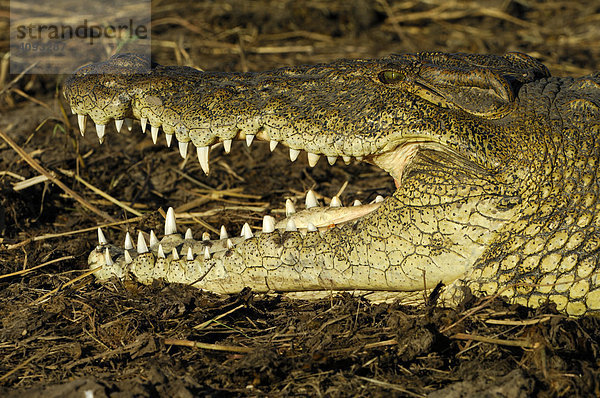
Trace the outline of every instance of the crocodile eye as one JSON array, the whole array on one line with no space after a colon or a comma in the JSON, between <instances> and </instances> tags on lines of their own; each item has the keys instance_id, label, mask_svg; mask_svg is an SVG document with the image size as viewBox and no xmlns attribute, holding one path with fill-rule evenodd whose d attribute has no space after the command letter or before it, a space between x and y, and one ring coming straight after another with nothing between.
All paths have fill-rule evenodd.
<instances>
[{"instance_id":1,"label":"crocodile eye","mask_svg":"<svg viewBox=\"0 0 600 398\"><path fill-rule=\"evenodd\" d=\"M398 71L384 71L379 73L379 79L382 83L387 84L393 84L398 82L402 80L404 80L405 76L404 74Z\"/></svg>"}]
</instances>

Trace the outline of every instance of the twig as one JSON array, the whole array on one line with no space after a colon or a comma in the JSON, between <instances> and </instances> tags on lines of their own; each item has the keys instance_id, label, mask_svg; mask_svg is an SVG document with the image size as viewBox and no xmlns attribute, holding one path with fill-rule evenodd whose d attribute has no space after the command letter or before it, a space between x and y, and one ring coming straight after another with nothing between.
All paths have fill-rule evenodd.
<instances>
[{"instance_id":1,"label":"twig","mask_svg":"<svg viewBox=\"0 0 600 398\"><path fill-rule=\"evenodd\" d=\"M187 346L188 347L206 349L210 350L230 352L241 353L249 353L253 351L253 349L248 347L236 346L232 346L216 344L197 342L192 341L188 340L174 339L165 339L164 342L167 345Z\"/></svg>"},{"instance_id":2,"label":"twig","mask_svg":"<svg viewBox=\"0 0 600 398\"><path fill-rule=\"evenodd\" d=\"M0 279L16 276L28 273L32 271L43 267L52 264L65 260L70 260L76 258L73 256L66 256L59 258L40 264L36 266L18 271L12 273L1 275L0 274Z\"/></svg>"},{"instance_id":3,"label":"twig","mask_svg":"<svg viewBox=\"0 0 600 398\"><path fill-rule=\"evenodd\" d=\"M62 169L58 169L61 173L69 177L75 178L79 182L98 195L101 196L114 204L135 215L141 217L143 214L103 191L89 183L82 178L71 171Z\"/></svg>"},{"instance_id":4,"label":"twig","mask_svg":"<svg viewBox=\"0 0 600 398\"><path fill-rule=\"evenodd\" d=\"M449 337L453 339L468 340L476 341L493 344L500 345L519 347L526 349L537 349L542 345L538 342L531 342L527 340L510 340L500 339L483 336L466 334L464 333L457 333Z\"/></svg>"},{"instance_id":5,"label":"twig","mask_svg":"<svg viewBox=\"0 0 600 398\"><path fill-rule=\"evenodd\" d=\"M86 208L104 219L111 222L115 222L114 218L94 206L77 193L69 188L51 173L46 170L7 135L4 131L0 130L0 137L10 145L21 157L34 169L39 173L44 175L55 184L60 187L63 191L77 201Z\"/></svg>"}]
</instances>

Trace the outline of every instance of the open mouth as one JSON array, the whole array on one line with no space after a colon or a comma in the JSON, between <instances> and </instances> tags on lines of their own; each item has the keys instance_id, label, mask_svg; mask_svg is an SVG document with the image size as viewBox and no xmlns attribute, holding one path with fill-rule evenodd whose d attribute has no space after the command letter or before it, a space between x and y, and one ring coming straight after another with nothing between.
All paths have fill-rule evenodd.
<instances>
[{"instance_id":1,"label":"open mouth","mask_svg":"<svg viewBox=\"0 0 600 398\"><path fill-rule=\"evenodd\" d=\"M287 200L285 206L286 217L280 221L276 221L269 216L265 217L267 225L263 229L269 230L276 229L283 231L302 231L323 230L329 228L346 224L364 217L378 209L385 200L380 194L371 203L363 204L358 200L344 207L339 197L335 196L331 198L329 206L321 206L313 191L307 191L304 210L297 211L291 200ZM387 172L393 177L396 187L400 186L403 172L416 154L423 142L405 142L394 149L380 154L354 157L356 161L365 162L376 165ZM245 141L249 148L255 141L264 141L269 142L270 150L274 151L279 142L275 140L271 140L263 130L259 129L255 134L249 134L241 131L233 138L222 140L210 146L196 147L197 156L202 170L208 175L210 170L209 161L210 152L222 146L225 153L230 154L233 140ZM327 161L332 167L340 158L348 165L354 158L349 156L326 156L307 152L308 163L310 167L314 167L323 156ZM131 131L133 130L133 120L129 118L114 120L117 132L121 132L124 127ZM87 129L87 116L79 114L72 108L72 113L77 114L80 132L83 136ZM104 142L106 134L106 125L95 124L96 132L100 143ZM188 154L189 142L178 141L178 147L181 158L186 158ZM150 132L152 140L156 145L161 132L161 127L150 126ZM289 148L290 162L297 160L303 150ZM148 133L148 121L145 117L139 120L143 134ZM173 134L165 133L165 138L168 148L172 145Z\"/></svg>"}]
</instances>

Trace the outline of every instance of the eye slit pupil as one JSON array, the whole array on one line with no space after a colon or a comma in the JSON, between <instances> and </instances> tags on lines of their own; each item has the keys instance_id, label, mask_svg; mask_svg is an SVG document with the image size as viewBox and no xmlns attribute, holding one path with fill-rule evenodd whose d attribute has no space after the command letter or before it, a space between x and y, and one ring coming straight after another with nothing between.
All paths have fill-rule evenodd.
<instances>
[{"instance_id":1,"label":"eye slit pupil","mask_svg":"<svg viewBox=\"0 0 600 398\"><path fill-rule=\"evenodd\" d=\"M395 71L389 70L387 71L382 71L379 75L379 79L382 83L387 84L391 84L396 83L402 80L403 80L404 77L402 73Z\"/></svg>"}]
</instances>

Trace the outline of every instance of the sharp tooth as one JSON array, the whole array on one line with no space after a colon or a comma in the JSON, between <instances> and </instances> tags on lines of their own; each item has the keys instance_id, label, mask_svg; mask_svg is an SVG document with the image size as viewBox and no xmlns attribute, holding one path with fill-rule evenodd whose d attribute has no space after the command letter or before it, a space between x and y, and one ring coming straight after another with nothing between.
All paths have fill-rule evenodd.
<instances>
[{"instance_id":1,"label":"sharp tooth","mask_svg":"<svg viewBox=\"0 0 600 398\"><path fill-rule=\"evenodd\" d=\"M286 209L286 217L288 217L293 214L297 212L296 211L292 201L288 198L286 201L285 207Z\"/></svg>"},{"instance_id":2,"label":"sharp tooth","mask_svg":"<svg viewBox=\"0 0 600 398\"><path fill-rule=\"evenodd\" d=\"M71 112L72 114L76 114L76 113L73 107L70 107Z\"/></svg>"},{"instance_id":3,"label":"sharp tooth","mask_svg":"<svg viewBox=\"0 0 600 398\"><path fill-rule=\"evenodd\" d=\"M141 118L140 119L141 129L142 133L145 133L146 131L146 127L148 119L144 117L143 117Z\"/></svg>"},{"instance_id":4,"label":"sharp tooth","mask_svg":"<svg viewBox=\"0 0 600 398\"><path fill-rule=\"evenodd\" d=\"M307 193L305 203L307 209L308 209L319 206L318 205L317 198L312 190L309 190Z\"/></svg>"},{"instance_id":5,"label":"sharp tooth","mask_svg":"<svg viewBox=\"0 0 600 398\"><path fill-rule=\"evenodd\" d=\"M148 252L148 248L145 240L141 231L138 232L137 247L137 252L140 254L146 253Z\"/></svg>"},{"instance_id":6,"label":"sharp tooth","mask_svg":"<svg viewBox=\"0 0 600 398\"><path fill-rule=\"evenodd\" d=\"M223 139L223 144L224 152L228 154L230 153L232 144L232 139L225 139L224 141Z\"/></svg>"},{"instance_id":7,"label":"sharp tooth","mask_svg":"<svg viewBox=\"0 0 600 398\"><path fill-rule=\"evenodd\" d=\"M98 231L98 237L99 245L106 245L107 243L106 237L101 229L102 228L98 228L97 233Z\"/></svg>"},{"instance_id":8,"label":"sharp tooth","mask_svg":"<svg viewBox=\"0 0 600 398\"><path fill-rule=\"evenodd\" d=\"M227 239L227 248L230 249L234 247L234 245L232 241L230 240L232 239Z\"/></svg>"},{"instance_id":9,"label":"sharp tooth","mask_svg":"<svg viewBox=\"0 0 600 398\"><path fill-rule=\"evenodd\" d=\"M314 167L317 163L320 157L320 155L308 152L310 153L306 154L308 155L308 162L310 167Z\"/></svg>"},{"instance_id":10,"label":"sharp tooth","mask_svg":"<svg viewBox=\"0 0 600 398\"><path fill-rule=\"evenodd\" d=\"M255 137L255 135L253 134L246 134L246 143L248 147L250 147Z\"/></svg>"},{"instance_id":11,"label":"sharp tooth","mask_svg":"<svg viewBox=\"0 0 600 398\"><path fill-rule=\"evenodd\" d=\"M182 158L185 159L187 155L187 151L189 142L181 142L180 140L179 145L179 151Z\"/></svg>"},{"instance_id":12,"label":"sharp tooth","mask_svg":"<svg viewBox=\"0 0 600 398\"><path fill-rule=\"evenodd\" d=\"M353 206L361 206L362 204L360 200L356 199L353 203Z\"/></svg>"},{"instance_id":13,"label":"sharp tooth","mask_svg":"<svg viewBox=\"0 0 600 398\"><path fill-rule=\"evenodd\" d=\"M102 144L104 140L105 130L105 125L96 124L96 130L97 134L100 144Z\"/></svg>"},{"instance_id":14,"label":"sharp tooth","mask_svg":"<svg viewBox=\"0 0 600 398\"><path fill-rule=\"evenodd\" d=\"M150 235L149 244L151 248L157 245L159 242L156 235L152 229L150 232Z\"/></svg>"},{"instance_id":15,"label":"sharp tooth","mask_svg":"<svg viewBox=\"0 0 600 398\"><path fill-rule=\"evenodd\" d=\"M165 133L165 138L167 147L170 147L172 142L173 134L169 134Z\"/></svg>"},{"instance_id":16,"label":"sharp tooth","mask_svg":"<svg viewBox=\"0 0 600 398\"><path fill-rule=\"evenodd\" d=\"M130 118L125 118L125 124L127 128L128 131L132 131L133 125L133 120Z\"/></svg>"},{"instance_id":17,"label":"sharp tooth","mask_svg":"<svg viewBox=\"0 0 600 398\"><path fill-rule=\"evenodd\" d=\"M209 241L210 239L210 234L208 232L204 232L202 235L202 240L205 241Z\"/></svg>"},{"instance_id":18,"label":"sharp tooth","mask_svg":"<svg viewBox=\"0 0 600 398\"><path fill-rule=\"evenodd\" d=\"M188 247L187 256L186 254L186 258L188 261L192 261L194 260L193 251L192 253L192 248L190 247Z\"/></svg>"},{"instance_id":19,"label":"sharp tooth","mask_svg":"<svg viewBox=\"0 0 600 398\"><path fill-rule=\"evenodd\" d=\"M151 135L153 143L156 144L158 139L159 129L159 127L151 126Z\"/></svg>"},{"instance_id":20,"label":"sharp tooth","mask_svg":"<svg viewBox=\"0 0 600 398\"><path fill-rule=\"evenodd\" d=\"M84 115L78 115L78 123L81 135L84 136L86 129L86 116Z\"/></svg>"},{"instance_id":21,"label":"sharp tooth","mask_svg":"<svg viewBox=\"0 0 600 398\"><path fill-rule=\"evenodd\" d=\"M109 252L109 250L110 249L106 248L104 253L105 261L105 265L110 266L112 266L114 263Z\"/></svg>"},{"instance_id":22,"label":"sharp tooth","mask_svg":"<svg viewBox=\"0 0 600 398\"><path fill-rule=\"evenodd\" d=\"M134 248L131 236L129 232L127 232L125 238L124 248L127 250L130 250Z\"/></svg>"},{"instance_id":23,"label":"sharp tooth","mask_svg":"<svg viewBox=\"0 0 600 398\"><path fill-rule=\"evenodd\" d=\"M228 234L224 225L222 225L220 231L220 239L226 239L228 238Z\"/></svg>"},{"instance_id":24,"label":"sharp tooth","mask_svg":"<svg viewBox=\"0 0 600 398\"><path fill-rule=\"evenodd\" d=\"M380 195L377 195L374 202L376 203L380 203L384 201L384 197Z\"/></svg>"},{"instance_id":25,"label":"sharp tooth","mask_svg":"<svg viewBox=\"0 0 600 398\"><path fill-rule=\"evenodd\" d=\"M173 248L172 251L172 256L173 260L179 260L179 258L180 258L178 253L177 252L176 248Z\"/></svg>"},{"instance_id":26,"label":"sharp tooth","mask_svg":"<svg viewBox=\"0 0 600 398\"><path fill-rule=\"evenodd\" d=\"M159 244L157 254L159 258L166 258L163 248L161 244Z\"/></svg>"},{"instance_id":27,"label":"sharp tooth","mask_svg":"<svg viewBox=\"0 0 600 398\"><path fill-rule=\"evenodd\" d=\"M204 258L205 260L209 260L211 257L209 250L209 248L207 247L205 247L204 254Z\"/></svg>"},{"instance_id":28,"label":"sharp tooth","mask_svg":"<svg viewBox=\"0 0 600 398\"><path fill-rule=\"evenodd\" d=\"M166 214L165 225L165 235L177 234L176 220L174 211L172 207L169 207Z\"/></svg>"},{"instance_id":29,"label":"sharp tooth","mask_svg":"<svg viewBox=\"0 0 600 398\"><path fill-rule=\"evenodd\" d=\"M330 203L330 207L342 207L342 204L338 196L333 196Z\"/></svg>"},{"instance_id":30,"label":"sharp tooth","mask_svg":"<svg viewBox=\"0 0 600 398\"><path fill-rule=\"evenodd\" d=\"M315 224L309 223L307 223L307 231L309 232L313 232L317 231L317 228L313 225Z\"/></svg>"},{"instance_id":31,"label":"sharp tooth","mask_svg":"<svg viewBox=\"0 0 600 398\"><path fill-rule=\"evenodd\" d=\"M197 147L197 153L198 159L202 169L207 176L209 173L209 146L204 146L202 147Z\"/></svg>"},{"instance_id":32,"label":"sharp tooth","mask_svg":"<svg viewBox=\"0 0 600 398\"><path fill-rule=\"evenodd\" d=\"M289 150L290 160L293 162L297 159L300 153L300 150L295 150L297 149L290 148Z\"/></svg>"},{"instance_id":33,"label":"sharp tooth","mask_svg":"<svg viewBox=\"0 0 600 398\"><path fill-rule=\"evenodd\" d=\"M297 228L295 223L293 219L289 219L287 222L286 227L286 231L297 231Z\"/></svg>"},{"instance_id":34,"label":"sharp tooth","mask_svg":"<svg viewBox=\"0 0 600 398\"><path fill-rule=\"evenodd\" d=\"M120 133L124 122L124 119L115 119L115 124L117 132Z\"/></svg>"},{"instance_id":35,"label":"sharp tooth","mask_svg":"<svg viewBox=\"0 0 600 398\"><path fill-rule=\"evenodd\" d=\"M327 156L327 160L329 164L333 166L336 162L337 158L337 156Z\"/></svg>"},{"instance_id":36,"label":"sharp tooth","mask_svg":"<svg viewBox=\"0 0 600 398\"><path fill-rule=\"evenodd\" d=\"M275 226L275 219L271 216L266 215L268 216L264 216L263 221L263 227L262 232L265 233L270 233L274 232Z\"/></svg>"},{"instance_id":37,"label":"sharp tooth","mask_svg":"<svg viewBox=\"0 0 600 398\"><path fill-rule=\"evenodd\" d=\"M347 164L349 164L351 161L351 157L349 156L344 156L342 157L344 162Z\"/></svg>"},{"instance_id":38,"label":"sharp tooth","mask_svg":"<svg viewBox=\"0 0 600 398\"><path fill-rule=\"evenodd\" d=\"M271 140L270 143L270 151L273 152L277 146L278 145L278 141L274 140Z\"/></svg>"},{"instance_id":39,"label":"sharp tooth","mask_svg":"<svg viewBox=\"0 0 600 398\"><path fill-rule=\"evenodd\" d=\"M241 236L242 236L246 239L252 238L253 236L253 234L250 227L248 223L245 223L242 228L241 232Z\"/></svg>"},{"instance_id":40,"label":"sharp tooth","mask_svg":"<svg viewBox=\"0 0 600 398\"><path fill-rule=\"evenodd\" d=\"M124 254L125 263L128 264L132 263L133 261L133 260L130 254L129 255L129 251L125 251Z\"/></svg>"},{"instance_id":41,"label":"sharp tooth","mask_svg":"<svg viewBox=\"0 0 600 398\"><path fill-rule=\"evenodd\" d=\"M357 161L361 161L365 158L362 156L358 156L356 157Z\"/></svg>"},{"instance_id":42,"label":"sharp tooth","mask_svg":"<svg viewBox=\"0 0 600 398\"><path fill-rule=\"evenodd\" d=\"M192 229L188 228L185 233L184 239L187 239L191 240L193 239L193 235L191 230Z\"/></svg>"}]
</instances>

